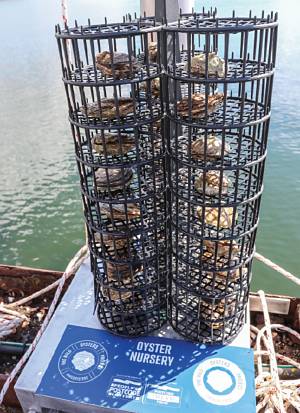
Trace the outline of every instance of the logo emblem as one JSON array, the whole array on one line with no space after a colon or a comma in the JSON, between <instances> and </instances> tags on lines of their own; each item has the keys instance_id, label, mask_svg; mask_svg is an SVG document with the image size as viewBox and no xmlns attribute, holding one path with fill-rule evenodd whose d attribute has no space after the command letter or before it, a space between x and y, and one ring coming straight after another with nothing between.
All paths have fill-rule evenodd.
<instances>
[{"instance_id":1,"label":"logo emblem","mask_svg":"<svg viewBox=\"0 0 300 413\"><path fill-rule=\"evenodd\" d=\"M224 358L210 358L199 364L195 370L193 377L193 385L199 396L208 402L217 405L229 405L237 402L242 398L246 390L246 381L245 376L241 369L234 363Z\"/></svg>"},{"instance_id":2,"label":"logo emblem","mask_svg":"<svg viewBox=\"0 0 300 413\"><path fill-rule=\"evenodd\" d=\"M97 342L89 340L82 340L68 346L62 353L59 359L58 368L61 375L68 381L74 383L84 383L89 382L99 377L106 367L108 362L108 358L106 350L103 345Z\"/></svg>"}]
</instances>

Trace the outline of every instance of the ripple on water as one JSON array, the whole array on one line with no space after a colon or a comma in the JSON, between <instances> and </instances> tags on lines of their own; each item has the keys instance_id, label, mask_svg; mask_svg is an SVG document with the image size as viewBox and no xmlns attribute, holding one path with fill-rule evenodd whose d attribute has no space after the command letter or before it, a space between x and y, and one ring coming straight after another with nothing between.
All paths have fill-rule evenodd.
<instances>
[{"instance_id":1,"label":"ripple on water","mask_svg":"<svg viewBox=\"0 0 300 413\"><path fill-rule=\"evenodd\" d=\"M0 13L1 17L0 36L11 33L6 42L2 42L0 50L0 116L1 132L0 171L0 262L63 269L70 258L83 241L82 211L71 135L67 120L67 111L53 29L59 18L59 7L55 8L52 0L27 0L15 2L0 2ZM297 13L291 14L285 3L277 0L254 1L250 4L254 15L262 9L279 9L280 25L278 64L274 88L267 168L258 243L259 250L274 259L294 273L300 273L299 254L299 242L300 226L298 214L300 209L299 200L300 176L299 166L300 140L299 120L300 108L296 98L300 95L299 74L300 48L300 29ZM103 17L103 10L110 7L102 0L88 0L77 0L70 10L74 17L92 15ZM295 294L293 288L288 288L283 280L274 283L272 276L260 265L255 288L260 286L278 292ZM224 15L236 7L237 13L244 14L249 8L246 2L235 3L214 0L219 13ZM135 0L122 0L118 10L111 10L117 19L124 12L128 12L128 8L137 9L139 1ZM15 19L14 32L10 30L11 19ZM205 0L201 5L210 6Z\"/></svg>"}]
</instances>

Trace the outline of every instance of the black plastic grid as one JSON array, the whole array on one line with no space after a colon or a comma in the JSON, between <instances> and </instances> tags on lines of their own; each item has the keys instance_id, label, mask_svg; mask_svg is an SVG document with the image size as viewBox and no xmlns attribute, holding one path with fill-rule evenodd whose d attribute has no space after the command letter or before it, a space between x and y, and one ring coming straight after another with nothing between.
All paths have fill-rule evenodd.
<instances>
[{"instance_id":1,"label":"black plastic grid","mask_svg":"<svg viewBox=\"0 0 300 413\"><path fill-rule=\"evenodd\" d=\"M278 16L277 13L272 12L266 16L264 10L260 16L252 16L251 10L248 16L243 17L239 16L235 16L234 10L231 17L216 17L216 11L214 11L211 16L203 18L203 15L198 13L184 14L178 22L170 23L169 22L167 30L176 32L185 31L189 31L197 33L201 32L202 33L221 33L226 32L233 33L246 31L247 32L254 30L262 30L272 28L276 28L278 24L277 21Z\"/></svg>"},{"instance_id":2,"label":"black plastic grid","mask_svg":"<svg viewBox=\"0 0 300 413\"><path fill-rule=\"evenodd\" d=\"M166 277L165 259L163 258L147 265L137 267L133 269L129 278L121 280L107 280L107 272L103 265L103 261L92 255L92 259L95 269L95 299L99 304L97 310L98 317L103 325L110 330L120 335L131 336L136 336L149 333L161 326L167 321L167 302L166 285L165 281Z\"/></svg>"},{"instance_id":3,"label":"black plastic grid","mask_svg":"<svg viewBox=\"0 0 300 413\"><path fill-rule=\"evenodd\" d=\"M252 259L254 239L248 234L237 239L231 240L230 239L213 241L204 238L200 239L193 236L185 234L179 231L173 231L173 239L177 240L178 248L173 244L173 256L184 265L189 266L199 272L199 276L201 276L201 269L209 277L216 273L216 278L222 281L227 280L233 282L237 281L239 283L246 278L245 266L248 261ZM198 283L200 277L185 277L186 271L183 271L182 276L186 280L188 284ZM223 255L220 257L217 250L224 251Z\"/></svg>"},{"instance_id":4,"label":"black plastic grid","mask_svg":"<svg viewBox=\"0 0 300 413\"><path fill-rule=\"evenodd\" d=\"M81 189L83 194L88 200L97 202L104 202L111 201L112 203L119 202L135 203L137 201L152 198L157 193L163 193L165 188L165 176L163 171L164 161L156 162L152 165L144 164L130 168L127 165L121 168L103 167L95 167L91 168L79 162L79 171L85 175L85 179L83 180ZM106 189L99 189L97 186L95 177L99 169L120 170L121 175L125 175L129 170L132 176L128 183L118 190L114 190L113 185L109 183L109 179L105 180L108 182ZM120 183L123 184L124 180Z\"/></svg>"},{"instance_id":5,"label":"black plastic grid","mask_svg":"<svg viewBox=\"0 0 300 413\"><path fill-rule=\"evenodd\" d=\"M154 232L156 233L132 235L128 233L126 235L122 235L124 245L117 245L118 236L112 237L113 239L108 245L104 233L93 233L92 236L91 249L96 257L102 259L104 263L108 262L117 265L125 264L132 265L133 269L142 265L146 265L152 261L157 259L157 257L164 257L166 252L165 235L165 227L160 231Z\"/></svg>"},{"instance_id":6,"label":"black plastic grid","mask_svg":"<svg viewBox=\"0 0 300 413\"><path fill-rule=\"evenodd\" d=\"M221 206L216 204L214 207L203 206L199 207L184 201L173 195L172 212L172 223L174 227L185 233L208 239L216 240L219 239L231 239L238 238L251 233L257 229L258 221L258 212L260 201L260 197L256 198L254 201L234 207ZM202 214L208 214L211 212L216 212L216 220L222 217L222 212L229 212L233 225L224 228L219 225L212 224L211 221L204 221L202 218ZM233 208L228 211L225 211L221 208ZM200 207L201 209L201 217L200 214Z\"/></svg>"},{"instance_id":7,"label":"black plastic grid","mask_svg":"<svg viewBox=\"0 0 300 413\"><path fill-rule=\"evenodd\" d=\"M128 233L132 235L140 234L144 231L151 231L166 225L166 219L165 202L166 193L160 193L153 197L135 202L135 206L140 210L140 214L137 216L122 216L114 214L115 206L119 207L120 205L125 211L125 203L116 204L115 202L108 203L90 202L86 214L86 221L91 229L97 232L104 232L113 235ZM108 210L108 214L104 212ZM123 231L125 227L127 231Z\"/></svg>"},{"instance_id":8,"label":"black plastic grid","mask_svg":"<svg viewBox=\"0 0 300 413\"><path fill-rule=\"evenodd\" d=\"M231 342L238 334L246 318L246 307L249 292L245 287L241 292L222 299L207 299L193 294L188 290L172 284L171 289L171 313L172 327L181 335L195 341L199 341L200 336L202 343L210 343L221 344Z\"/></svg>"},{"instance_id":9,"label":"black plastic grid","mask_svg":"<svg viewBox=\"0 0 300 413\"><path fill-rule=\"evenodd\" d=\"M95 308L103 326L115 333L127 336L146 334L160 327L167 320L167 300L166 287L167 275L166 198L165 147L161 132L162 100L160 96L161 82L161 66L159 54L153 56L153 42L160 44L160 36L155 18L143 18L118 24L89 25L82 27L66 28L62 31L58 26L56 33L62 65L63 76L69 107L69 114L81 187L91 260L91 266L95 280Z\"/></svg>"},{"instance_id":10,"label":"black plastic grid","mask_svg":"<svg viewBox=\"0 0 300 413\"><path fill-rule=\"evenodd\" d=\"M78 25L77 21L75 21L75 27L70 27L66 26L62 30L58 24L56 27L56 37L63 39L102 39L100 38L108 39L115 36L118 37L126 37L129 35L134 36L140 34L144 34L143 32L147 30L153 33L159 28L162 23L160 20L152 16L138 17L135 13L135 17L129 14L123 17L123 22L112 23L108 22L106 18L104 24L91 24L90 20L88 21L88 25Z\"/></svg>"},{"instance_id":11,"label":"black plastic grid","mask_svg":"<svg viewBox=\"0 0 300 413\"><path fill-rule=\"evenodd\" d=\"M208 136L214 134L220 143L220 150L219 152L222 156L212 159L207 152L206 156L198 157L193 156L192 145L199 137L205 140L205 135L204 130L200 128L187 127L181 128L179 124L172 125L179 130L171 139L170 145L171 157L180 165L190 167L201 168L201 170L211 169L227 171L248 168L255 163L262 162L266 155L266 123L259 124L238 130L234 129L216 130L208 130Z\"/></svg>"},{"instance_id":12,"label":"black plastic grid","mask_svg":"<svg viewBox=\"0 0 300 413\"><path fill-rule=\"evenodd\" d=\"M263 182L277 41L277 14L242 17L217 18L215 9L207 12L182 14L178 22L165 25L154 18L127 18L121 23L80 26L56 30L80 179L91 254L91 264L95 279L95 301L99 318L110 331L126 336L146 334L161 326L167 320L167 301L169 297L169 320L176 331L190 339L202 342L226 343L232 341L243 326L251 276L251 269ZM209 68L210 55L219 57L218 70ZM105 182L98 183L99 168L108 170ZM149 42L157 42L155 56L150 54ZM212 155L211 143L214 139L217 148ZM119 50L128 54L126 58L117 56ZM195 96L200 106L195 108ZM209 176L212 184L206 183Z\"/></svg>"},{"instance_id":13,"label":"black plastic grid","mask_svg":"<svg viewBox=\"0 0 300 413\"><path fill-rule=\"evenodd\" d=\"M92 65L83 66L79 69L75 69L68 75L66 71L64 79L66 83L82 86L90 85L91 86L97 85L100 86L104 86L133 83L137 83L145 81L149 79L153 79L160 75L160 66L156 63L150 63L149 66L145 66L145 55L142 53L137 56L138 70L132 73L132 76L128 75L120 79L114 79L113 76L104 75Z\"/></svg>"},{"instance_id":14,"label":"black plastic grid","mask_svg":"<svg viewBox=\"0 0 300 413\"><path fill-rule=\"evenodd\" d=\"M184 81L191 80L195 82L210 83L229 83L256 80L260 78L271 76L274 71L273 66L263 62L259 63L251 60L247 61L245 65L242 59L232 57L228 59L227 70L227 74L221 78L211 75L206 79L202 76L197 76L196 74L190 73L187 68L188 62L188 51L181 51L181 62L174 65L170 64L168 67L168 74L173 78ZM192 56L198 56L201 52L199 51L194 51Z\"/></svg>"},{"instance_id":15,"label":"black plastic grid","mask_svg":"<svg viewBox=\"0 0 300 413\"><path fill-rule=\"evenodd\" d=\"M168 25L164 32L165 47L163 64L166 68L165 95L169 138L168 142L169 164L168 172L170 192L169 213L170 217L171 267L169 290L170 302L169 321L174 329L186 338L207 343L229 343L237 336L244 323L251 278L251 274L263 181L270 116L271 97L276 53L277 27L277 15L241 18L233 16L229 18L217 18L215 10L208 18L195 13L183 16L178 22Z\"/></svg>"},{"instance_id":16,"label":"black plastic grid","mask_svg":"<svg viewBox=\"0 0 300 413\"><path fill-rule=\"evenodd\" d=\"M174 120L184 126L190 126L207 129L236 128L243 128L260 123L270 118L269 110L266 114L266 107L261 103L255 103L257 102L245 98L242 102L242 99L237 97L227 97L225 104L223 103L219 104L215 110L209 113L199 116L193 116L189 109L185 115L179 114L174 105L170 105L168 114L169 114L170 119Z\"/></svg>"}]
</instances>

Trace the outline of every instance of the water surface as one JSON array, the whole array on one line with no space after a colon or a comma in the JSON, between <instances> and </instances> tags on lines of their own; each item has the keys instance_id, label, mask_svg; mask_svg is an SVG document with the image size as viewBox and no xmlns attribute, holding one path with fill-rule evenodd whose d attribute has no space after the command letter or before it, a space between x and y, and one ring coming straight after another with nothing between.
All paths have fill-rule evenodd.
<instances>
[{"instance_id":1,"label":"water surface","mask_svg":"<svg viewBox=\"0 0 300 413\"><path fill-rule=\"evenodd\" d=\"M1 131L0 146L0 262L5 263L59 269L64 269L71 257L84 242L82 211L72 139L67 120L66 105L54 33L54 26L60 19L60 0L0 0L1 23L0 28L0 119ZM295 274L300 274L300 220L300 107L297 102L300 92L299 79L300 45L299 1L259 1L251 2L252 14L259 13L262 8L279 11L280 23L278 62L273 98L272 116L265 184L257 246L260 252ZM70 19L78 19L79 23L86 23L89 16L95 22L103 22L105 14L117 22L123 14L138 10L139 0L115 0L111 2L100 0L69 0ZM262 288L277 293L300 295L299 289L262 265L257 263L254 268L254 279L252 289ZM247 14L250 2L243 0L238 2L218 0L213 3L202 1L201 6L217 6L219 14L228 15L234 6L238 14Z\"/></svg>"}]
</instances>

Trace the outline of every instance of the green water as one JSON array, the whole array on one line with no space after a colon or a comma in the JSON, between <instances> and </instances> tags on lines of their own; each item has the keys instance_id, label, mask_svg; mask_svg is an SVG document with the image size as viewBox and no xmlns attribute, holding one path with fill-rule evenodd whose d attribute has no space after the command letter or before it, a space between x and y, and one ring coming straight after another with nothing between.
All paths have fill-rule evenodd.
<instances>
[{"instance_id":1,"label":"green water","mask_svg":"<svg viewBox=\"0 0 300 413\"><path fill-rule=\"evenodd\" d=\"M53 33L54 24L60 21L60 0L0 0L0 14L1 18L0 33L1 42L0 53L0 185L0 263L40 267L63 270L75 251L84 243L82 212L72 141L66 114L66 104L59 66L56 44ZM254 14L262 10L279 10L280 24L278 63L274 92L268 158L257 250L295 274L300 274L300 107L298 103L300 66L300 7L298 1L256 1L250 3ZM117 21L124 13L138 11L139 0L116 0L109 2L102 0L69 0L70 19L77 18L79 22L86 22L89 16L94 21L103 21L105 14ZM261 264L255 264L252 289L263 288L267 291L296 295L300 296L300 290ZM213 3L201 2L204 6L217 6L219 14L227 14L235 7L237 13L244 14L249 10L250 2L243 0L238 2L219 0Z\"/></svg>"}]
</instances>

